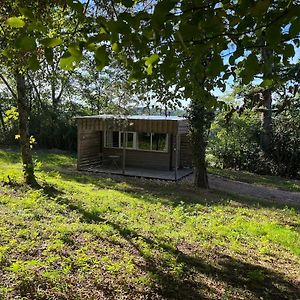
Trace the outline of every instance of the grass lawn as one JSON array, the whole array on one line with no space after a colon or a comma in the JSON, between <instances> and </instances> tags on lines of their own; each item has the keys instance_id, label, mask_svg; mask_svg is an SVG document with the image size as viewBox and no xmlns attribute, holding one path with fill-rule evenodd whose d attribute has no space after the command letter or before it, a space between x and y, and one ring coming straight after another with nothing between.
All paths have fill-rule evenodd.
<instances>
[{"instance_id":1,"label":"grass lawn","mask_svg":"<svg viewBox=\"0 0 300 300\"><path fill-rule=\"evenodd\" d=\"M300 298L300 216L297 208L271 207L266 203L209 191L196 190L183 184L127 179L98 178L81 174L72 170L75 161L74 157L62 154L39 152L36 159L43 162L36 174L42 186L41 190L31 190L21 184L21 167L19 156L15 152L0 150L0 299L296 299Z\"/></svg>"},{"instance_id":2,"label":"grass lawn","mask_svg":"<svg viewBox=\"0 0 300 300\"><path fill-rule=\"evenodd\" d=\"M260 185L267 186L284 190L296 192L300 192L300 180L295 180L282 178L277 176L264 175L260 175L252 173L245 171L238 171L230 169L222 169L210 167L209 169L209 173L225 177L230 179L248 183Z\"/></svg>"}]
</instances>

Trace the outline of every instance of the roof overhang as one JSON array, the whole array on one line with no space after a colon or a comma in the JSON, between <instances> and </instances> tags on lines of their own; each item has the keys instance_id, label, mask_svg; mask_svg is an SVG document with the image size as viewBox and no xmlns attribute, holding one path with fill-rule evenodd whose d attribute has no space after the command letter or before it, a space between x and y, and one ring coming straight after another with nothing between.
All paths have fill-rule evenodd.
<instances>
[{"instance_id":1,"label":"roof overhang","mask_svg":"<svg viewBox=\"0 0 300 300\"><path fill-rule=\"evenodd\" d=\"M188 132L188 120L185 118L174 116L167 117L163 116L140 116L142 115L135 116L101 115L95 116L84 116L75 118L78 126L80 126L81 130L88 131L95 131L110 130L121 131L144 132L161 133L184 134Z\"/></svg>"}]
</instances>

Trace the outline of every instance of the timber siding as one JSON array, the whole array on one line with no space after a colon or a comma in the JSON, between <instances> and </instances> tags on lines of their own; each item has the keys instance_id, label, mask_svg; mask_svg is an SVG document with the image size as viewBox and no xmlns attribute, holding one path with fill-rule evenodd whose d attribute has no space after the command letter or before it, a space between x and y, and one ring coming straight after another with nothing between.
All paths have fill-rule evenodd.
<instances>
[{"instance_id":1,"label":"timber siding","mask_svg":"<svg viewBox=\"0 0 300 300\"><path fill-rule=\"evenodd\" d=\"M180 152L180 163L181 167L190 167L193 165L192 160L192 155L191 146L188 135L181 135Z\"/></svg>"},{"instance_id":2,"label":"timber siding","mask_svg":"<svg viewBox=\"0 0 300 300\"><path fill-rule=\"evenodd\" d=\"M143 116L132 116L126 119L104 116L93 116L91 117L80 117L76 118L78 129L78 170L87 168L85 167L99 166L101 160L112 156L119 156L118 165L124 172L124 168L129 167L167 171L185 167L192 167L192 161L191 148L187 137L188 129L188 122L185 118L171 117L164 118L160 117L150 117L143 119ZM168 152L156 151L151 151L135 149L126 149L124 153L124 148L104 148L104 130L138 132L161 133L166 133L168 138ZM125 152L125 161L123 159Z\"/></svg>"},{"instance_id":3,"label":"timber siding","mask_svg":"<svg viewBox=\"0 0 300 300\"><path fill-rule=\"evenodd\" d=\"M118 118L107 119L94 117L87 117L89 118L82 117L78 117L77 122L78 126L81 126L82 130L87 131L98 131L111 130L118 131L141 132L148 132L167 133L171 133L176 134L179 127L181 132L178 133L183 133L183 131L186 126L186 121L179 121L163 119L161 120L154 120L132 119L116 119ZM182 126L178 126L178 123L182 123Z\"/></svg>"},{"instance_id":4,"label":"timber siding","mask_svg":"<svg viewBox=\"0 0 300 300\"><path fill-rule=\"evenodd\" d=\"M79 127L78 132L78 169L79 169L84 166L98 161L102 146L102 142L103 140L101 137L101 132L97 131L82 131Z\"/></svg>"},{"instance_id":5,"label":"timber siding","mask_svg":"<svg viewBox=\"0 0 300 300\"><path fill-rule=\"evenodd\" d=\"M131 167L135 167L155 169L160 170L158 169L165 170L169 170L169 152L156 152L148 151L142 150L144 151L130 149L126 149L126 166ZM103 151L104 155L116 155L120 156L120 160L119 164L121 168L123 156L123 150L115 148L104 148Z\"/></svg>"}]
</instances>

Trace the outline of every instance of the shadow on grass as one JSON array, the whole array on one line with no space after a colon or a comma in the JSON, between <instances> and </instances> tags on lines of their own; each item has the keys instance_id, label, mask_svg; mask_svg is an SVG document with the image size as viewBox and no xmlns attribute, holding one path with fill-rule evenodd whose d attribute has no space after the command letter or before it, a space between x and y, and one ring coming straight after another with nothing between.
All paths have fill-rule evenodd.
<instances>
[{"instance_id":1,"label":"shadow on grass","mask_svg":"<svg viewBox=\"0 0 300 300\"><path fill-rule=\"evenodd\" d=\"M185 245L181 246L176 246L157 238L145 235L104 218L100 216L97 212L89 211L84 208L77 203L72 203L66 198L58 197L57 202L66 206L69 210L77 212L80 216L81 222L91 224L104 223L111 226L122 239L118 242L108 239L111 244L117 244L122 247L128 247L130 252L134 249L146 263L139 267L146 273L151 274L155 282L151 289L150 293L157 295L166 299L205 299L210 297L220 299L224 296L224 292L217 288L225 284L233 293L241 294L236 290L238 289L250 298L254 296L258 299L298 299L300 296L300 292L297 286L286 280L285 275L271 270L255 264L248 263L217 251L204 254L200 248L195 251L186 250ZM172 269L168 263L168 259L158 255L157 251L176 261L177 266L179 263L182 267L182 272L177 272ZM152 249L151 255L144 253L142 245L146 244L148 249Z\"/></svg>"},{"instance_id":2,"label":"shadow on grass","mask_svg":"<svg viewBox=\"0 0 300 300\"><path fill-rule=\"evenodd\" d=\"M1 150L0 148L0 161L2 161L8 164L14 163L13 164L22 162L21 161L21 158L20 153L19 153L14 149L9 149Z\"/></svg>"},{"instance_id":3,"label":"shadow on grass","mask_svg":"<svg viewBox=\"0 0 300 300\"><path fill-rule=\"evenodd\" d=\"M192 185L185 182L174 182L154 180L104 175L98 176L74 171L74 174L62 172L60 174L64 180L71 181L75 181L82 184L91 184L100 189L111 189L124 192L135 198L151 201L164 202L164 204L172 205L173 206L185 204L199 204L206 205L225 204L231 201L232 205L258 208L275 208L282 209L288 207L300 212L300 203L288 204L275 202L268 200L246 196L242 196L225 192L218 191L212 189L206 190L195 188Z\"/></svg>"}]
</instances>

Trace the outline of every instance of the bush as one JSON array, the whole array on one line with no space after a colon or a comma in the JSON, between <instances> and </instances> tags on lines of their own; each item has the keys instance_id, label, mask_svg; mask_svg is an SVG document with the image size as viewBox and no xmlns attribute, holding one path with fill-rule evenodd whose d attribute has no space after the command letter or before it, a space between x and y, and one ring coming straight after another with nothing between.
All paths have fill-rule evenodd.
<instances>
[{"instance_id":1,"label":"bush","mask_svg":"<svg viewBox=\"0 0 300 300\"><path fill-rule=\"evenodd\" d=\"M277 174L282 176L294 178L300 178L300 110L298 106L293 106L287 111L282 113L274 118L273 135L273 160L276 164L277 168Z\"/></svg>"},{"instance_id":2,"label":"bush","mask_svg":"<svg viewBox=\"0 0 300 300\"><path fill-rule=\"evenodd\" d=\"M61 107L60 110L54 110L52 107L43 109L42 113L32 113L30 124L30 132L35 138L37 142L37 146L42 148L53 149L59 149L71 151L76 151L77 145L77 130L75 122L74 117L78 115L83 114L81 107L77 105L69 103Z\"/></svg>"},{"instance_id":3,"label":"bush","mask_svg":"<svg viewBox=\"0 0 300 300\"><path fill-rule=\"evenodd\" d=\"M267 157L263 154L260 144L261 129L259 115L253 112L247 111L242 116L234 115L230 121L226 124L224 112L218 115L212 127L210 139L207 154L208 163L213 166L223 168L232 168L238 170L244 170L260 174L269 174L295 178L299 177L300 163L300 116L299 109L292 107L287 111L275 116L273 120L273 152Z\"/></svg>"},{"instance_id":4,"label":"bush","mask_svg":"<svg viewBox=\"0 0 300 300\"><path fill-rule=\"evenodd\" d=\"M68 103L61 106L60 109L54 110L51 106L43 105L43 109L39 111L35 110L32 111L30 117L30 134L36 139L36 147L47 149L58 149L72 151L76 151L77 147L77 128L75 122L74 117L80 115L89 114L89 112L84 110L80 104ZM8 121L5 130L0 127L0 145L4 145L8 146L19 145L19 141L14 138L18 133L18 121L14 119Z\"/></svg>"}]
</instances>

